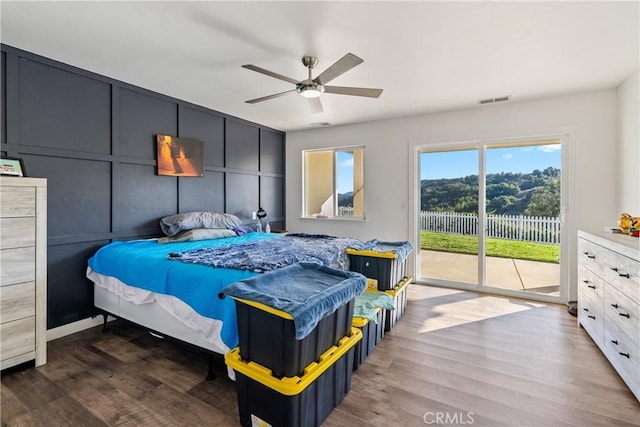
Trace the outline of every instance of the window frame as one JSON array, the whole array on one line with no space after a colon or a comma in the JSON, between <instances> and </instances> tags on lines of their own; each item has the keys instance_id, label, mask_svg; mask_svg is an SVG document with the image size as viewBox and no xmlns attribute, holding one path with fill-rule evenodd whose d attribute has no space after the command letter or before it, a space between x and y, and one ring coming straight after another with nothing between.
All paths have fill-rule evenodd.
<instances>
[{"instance_id":1,"label":"window frame","mask_svg":"<svg viewBox=\"0 0 640 427\"><path fill-rule=\"evenodd\" d=\"M364 197L365 189L365 175L364 171L365 167L365 145L351 145L349 146L341 146L309 149L301 150L302 164L302 202L300 219L322 220L355 221L366 221ZM332 162L331 181L333 185L331 197L335 200L332 208L333 216L321 216L308 213L308 200L309 194L307 158L307 153L320 153L322 152L331 153ZM362 193L361 209L362 215L337 215L338 194L336 181L337 179L337 164L338 152L354 152L361 149L361 164L359 166L362 184L359 191L353 190L354 195L357 193ZM355 181L355 173L357 166L354 165L354 181ZM353 182L355 187L357 182ZM354 153L354 162L356 157Z\"/></svg>"}]
</instances>

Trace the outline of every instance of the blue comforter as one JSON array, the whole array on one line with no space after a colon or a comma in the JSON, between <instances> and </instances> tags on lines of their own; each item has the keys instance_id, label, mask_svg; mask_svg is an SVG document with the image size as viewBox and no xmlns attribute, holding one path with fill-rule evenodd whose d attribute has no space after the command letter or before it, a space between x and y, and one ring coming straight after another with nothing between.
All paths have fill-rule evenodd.
<instances>
[{"instance_id":1,"label":"blue comforter","mask_svg":"<svg viewBox=\"0 0 640 427\"><path fill-rule=\"evenodd\" d=\"M255 241L231 246L217 247L211 247L183 252L174 251L169 254L170 259L177 260L188 263L201 264L221 268L228 268L258 272L265 272L274 270L298 263L315 263L344 270L348 270L348 258L344 250L351 247L361 249L373 247L372 243L363 243L356 239L323 235L317 235L299 233L285 235L282 239Z\"/></svg>"},{"instance_id":2,"label":"blue comforter","mask_svg":"<svg viewBox=\"0 0 640 427\"><path fill-rule=\"evenodd\" d=\"M218 247L281 238L282 234L250 233L243 236L201 241L165 244L158 244L155 239L112 243L100 248L88 262L89 268L98 273L114 277L126 284L159 293L173 295L191 306L196 312L205 317L222 320L221 339L230 349L238 345L236 314L233 300L229 299L220 300L217 295L226 286L237 281L249 278L258 274L252 271L223 268L213 268L203 265L196 265L168 260L169 252L180 252L211 247Z\"/></svg>"}]
</instances>

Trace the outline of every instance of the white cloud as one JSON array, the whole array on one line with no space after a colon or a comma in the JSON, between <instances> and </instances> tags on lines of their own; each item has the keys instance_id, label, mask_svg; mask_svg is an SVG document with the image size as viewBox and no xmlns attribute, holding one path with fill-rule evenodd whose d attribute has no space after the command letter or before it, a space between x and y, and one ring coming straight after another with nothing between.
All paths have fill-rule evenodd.
<instances>
[{"instance_id":1,"label":"white cloud","mask_svg":"<svg viewBox=\"0 0 640 427\"><path fill-rule=\"evenodd\" d=\"M504 159L510 160L513 156L511 153L506 153L501 156Z\"/></svg>"},{"instance_id":2,"label":"white cloud","mask_svg":"<svg viewBox=\"0 0 640 427\"><path fill-rule=\"evenodd\" d=\"M353 158L352 158L345 160L338 165L341 167L343 167L352 168L354 164Z\"/></svg>"},{"instance_id":3,"label":"white cloud","mask_svg":"<svg viewBox=\"0 0 640 427\"><path fill-rule=\"evenodd\" d=\"M529 151L532 151L533 148L531 147L524 147L519 150L525 152Z\"/></svg>"},{"instance_id":4,"label":"white cloud","mask_svg":"<svg viewBox=\"0 0 640 427\"><path fill-rule=\"evenodd\" d=\"M537 150L547 153L549 153L561 150L561 144L552 144L550 145L545 145L539 146L538 145Z\"/></svg>"}]
</instances>

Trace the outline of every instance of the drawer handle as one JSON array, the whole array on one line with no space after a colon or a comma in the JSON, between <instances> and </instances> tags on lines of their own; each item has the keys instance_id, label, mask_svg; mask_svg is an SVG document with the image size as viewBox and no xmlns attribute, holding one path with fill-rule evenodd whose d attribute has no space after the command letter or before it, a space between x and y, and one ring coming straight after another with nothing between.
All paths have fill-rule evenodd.
<instances>
[{"instance_id":1,"label":"drawer handle","mask_svg":"<svg viewBox=\"0 0 640 427\"><path fill-rule=\"evenodd\" d=\"M629 273L619 273L619 269L616 267L611 267L610 269L615 272L618 272L620 277L623 277L630 278L630 277Z\"/></svg>"},{"instance_id":2,"label":"drawer handle","mask_svg":"<svg viewBox=\"0 0 640 427\"><path fill-rule=\"evenodd\" d=\"M619 315L625 317L629 319L630 318L630 314L628 313L619 313Z\"/></svg>"},{"instance_id":3,"label":"drawer handle","mask_svg":"<svg viewBox=\"0 0 640 427\"><path fill-rule=\"evenodd\" d=\"M587 308L583 308L583 311L587 312L590 310Z\"/></svg>"},{"instance_id":4,"label":"drawer handle","mask_svg":"<svg viewBox=\"0 0 640 427\"><path fill-rule=\"evenodd\" d=\"M619 352L619 354L627 358L630 358L630 354L627 352L628 353Z\"/></svg>"},{"instance_id":5,"label":"drawer handle","mask_svg":"<svg viewBox=\"0 0 640 427\"><path fill-rule=\"evenodd\" d=\"M587 287L592 289L596 289L596 286L594 285L587 285Z\"/></svg>"},{"instance_id":6,"label":"drawer handle","mask_svg":"<svg viewBox=\"0 0 640 427\"><path fill-rule=\"evenodd\" d=\"M590 252L586 251L582 253L587 256L587 258L591 259L595 259L595 255L593 255L588 253Z\"/></svg>"},{"instance_id":7,"label":"drawer handle","mask_svg":"<svg viewBox=\"0 0 640 427\"><path fill-rule=\"evenodd\" d=\"M617 309L618 307L619 306L615 303L609 305L613 306L612 307Z\"/></svg>"},{"instance_id":8,"label":"drawer handle","mask_svg":"<svg viewBox=\"0 0 640 427\"><path fill-rule=\"evenodd\" d=\"M611 340L611 343L615 344L613 345L618 345L618 341L616 340Z\"/></svg>"},{"instance_id":9,"label":"drawer handle","mask_svg":"<svg viewBox=\"0 0 640 427\"><path fill-rule=\"evenodd\" d=\"M587 317L595 320L597 318L595 316L589 315Z\"/></svg>"}]
</instances>

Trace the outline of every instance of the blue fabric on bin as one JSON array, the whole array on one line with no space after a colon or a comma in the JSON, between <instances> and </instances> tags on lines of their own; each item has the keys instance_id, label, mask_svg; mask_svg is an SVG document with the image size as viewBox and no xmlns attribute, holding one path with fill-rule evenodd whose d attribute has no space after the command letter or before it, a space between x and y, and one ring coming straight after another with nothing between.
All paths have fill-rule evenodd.
<instances>
[{"instance_id":1,"label":"blue fabric on bin","mask_svg":"<svg viewBox=\"0 0 640 427\"><path fill-rule=\"evenodd\" d=\"M321 319L329 315L365 290L367 279L359 273L339 270L313 263L300 263L231 284L222 290L219 295L221 299L226 295L233 297L254 301L290 314L293 318L296 332L296 339L301 340L309 334Z\"/></svg>"},{"instance_id":2,"label":"blue fabric on bin","mask_svg":"<svg viewBox=\"0 0 640 427\"><path fill-rule=\"evenodd\" d=\"M412 252L413 248L411 243L407 241L391 242L381 241L374 239L365 243L366 249L382 253L389 252L395 253L399 261L403 261ZM354 247L354 249L360 249L362 248Z\"/></svg>"},{"instance_id":3,"label":"blue fabric on bin","mask_svg":"<svg viewBox=\"0 0 640 427\"><path fill-rule=\"evenodd\" d=\"M376 307L378 307L389 310L395 310L393 299L391 296L384 292L372 291L368 291L356 297L354 309L354 317L360 317L365 318L377 323Z\"/></svg>"}]
</instances>

